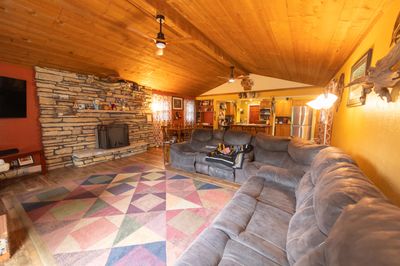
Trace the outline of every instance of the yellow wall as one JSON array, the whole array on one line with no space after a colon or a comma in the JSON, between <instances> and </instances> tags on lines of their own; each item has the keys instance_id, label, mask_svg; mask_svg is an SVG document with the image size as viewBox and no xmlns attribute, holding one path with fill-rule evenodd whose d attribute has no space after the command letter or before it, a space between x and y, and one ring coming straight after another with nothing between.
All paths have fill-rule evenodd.
<instances>
[{"instance_id":1,"label":"yellow wall","mask_svg":"<svg viewBox=\"0 0 400 266\"><path fill-rule=\"evenodd\" d=\"M366 105L358 107L347 107L348 90L346 89L344 92L340 108L334 119L332 145L340 148L353 156L361 168L384 193L395 203L400 205L400 101L398 100L394 103L387 103L380 99L374 93L368 94ZM382 11L381 15L364 39L339 71L336 76L345 73L345 83L349 82L351 66L370 48L373 48L372 63L373 67L377 61L388 53L393 28L395 21L400 9L400 1L388 1Z\"/></svg>"}]
</instances>

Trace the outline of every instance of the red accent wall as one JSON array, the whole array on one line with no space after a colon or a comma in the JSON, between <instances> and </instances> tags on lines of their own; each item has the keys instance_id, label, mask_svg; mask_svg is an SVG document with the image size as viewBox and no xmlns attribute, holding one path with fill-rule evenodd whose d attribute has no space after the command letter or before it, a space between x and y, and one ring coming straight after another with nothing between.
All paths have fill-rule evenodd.
<instances>
[{"instance_id":1,"label":"red accent wall","mask_svg":"<svg viewBox=\"0 0 400 266\"><path fill-rule=\"evenodd\" d=\"M12 148L18 148L22 152L27 152L42 148L41 139L41 132L38 118L39 116L39 109L35 83L34 80L34 72L33 68L5 63L0 62L0 76L26 80L27 88L27 118L0 118L0 150Z\"/></svg>"}]
</instances>

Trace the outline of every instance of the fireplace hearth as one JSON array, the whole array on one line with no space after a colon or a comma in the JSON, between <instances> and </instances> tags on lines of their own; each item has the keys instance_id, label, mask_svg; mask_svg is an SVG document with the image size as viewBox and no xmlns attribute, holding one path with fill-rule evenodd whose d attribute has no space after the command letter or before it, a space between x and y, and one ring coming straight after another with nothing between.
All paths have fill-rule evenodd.
<instances>
[{"instance_id":1,"label":"fireplace hearth","mask_svg":"<svg viewBox=\"0 0 400 266\"><path fill-rule=\"evenodd\" d=\"M96 147L102 149L109 149L121 147L128 146L130 145L129 140L129 132L127 124L111 124L107 125L98 125L96 129Z\"/></svg>"}]
</instances>

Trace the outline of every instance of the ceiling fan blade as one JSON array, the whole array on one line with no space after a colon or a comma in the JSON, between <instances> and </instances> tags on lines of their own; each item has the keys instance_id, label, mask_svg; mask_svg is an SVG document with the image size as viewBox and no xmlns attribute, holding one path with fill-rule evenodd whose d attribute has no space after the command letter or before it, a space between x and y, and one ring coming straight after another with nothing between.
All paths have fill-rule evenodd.
<instances>
[{"instance_id":1,"label":"ceiling fan blade","mask_svg":"<svg viewBox=\"0 0 400 266\"><path fill-rule=\"evenodd\" d=\"M188 38L172 39L168 39L167 42L170 43L176 44L187 43L192 43L196 41L193 38L189 37Z\"/></svg>"},{"instance_id":2,"label":"ceiling fan blade","mask_svg":"<svg viewBox=\"0 0 400 266\"><path fill-rule=\"evenodd\" d=\"M135 33L140 36L153 42L156 42L156 39L151 37L137 29L130 26L126 28L128 30L134 33Z\"/></svg>"},{"instance_id":3,"label":"ceiling fan blade","mask_svg":"<svg viewBox=\"0 0 400 266\"><path fill-rule=\"evenodd\" d=\"M248 75L240 75L234 78L237 79L242 79L247 78L250 76Z\"/></svg>"}]
</instances>

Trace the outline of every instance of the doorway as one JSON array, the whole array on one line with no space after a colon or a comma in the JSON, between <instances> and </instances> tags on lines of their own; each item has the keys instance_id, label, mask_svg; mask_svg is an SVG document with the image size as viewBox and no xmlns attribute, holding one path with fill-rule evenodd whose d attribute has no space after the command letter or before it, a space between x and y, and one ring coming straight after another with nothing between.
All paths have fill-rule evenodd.
<instances>
[{"instance_id":1,"label":"doorway","mask_svg":"<svg viewBox=\"0 0 400 266\"><path fill-rule=\"evenodd\" d=\"M259 123L260 106L258 105L249 105L249 123L251 124L255 124Z\"/></svg>"}]
</instances>

